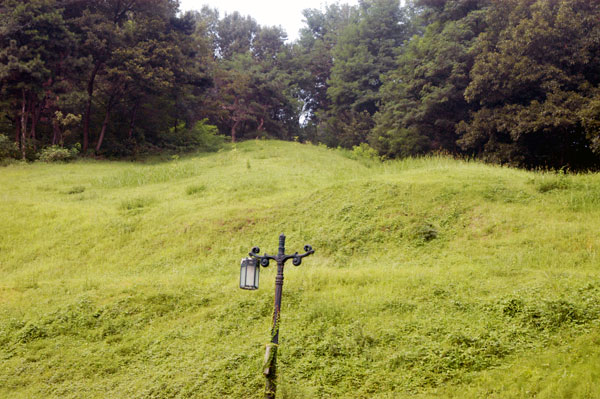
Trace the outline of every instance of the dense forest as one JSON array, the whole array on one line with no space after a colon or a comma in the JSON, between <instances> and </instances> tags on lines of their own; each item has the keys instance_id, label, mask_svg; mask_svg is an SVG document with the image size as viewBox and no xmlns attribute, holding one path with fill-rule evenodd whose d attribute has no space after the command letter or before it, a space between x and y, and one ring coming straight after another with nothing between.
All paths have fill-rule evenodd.
<instances>
[{"instance_id":1,"label":"dense forest","mask_svg":"<svg viewBox=\"0 0 600 399\"><path fill-rule=\"evenodd\" d=\"M182 13L176 0L0 0L0 156L34 160L49 151L120 157L147 151L182 150L213 146L219 132L233 141L259 137L304 141L348 148L367 144L385 158L443 152L517 166L580 169L600 166L600 2L588 0L413 0L400 7L399 0L361 0L357 7L339 3L304 11L305 25L297 41L289 42L284 28L261 26L252 18L235 13L222 15L207 6L198 11Z\"/></svg>"}]
</instances>

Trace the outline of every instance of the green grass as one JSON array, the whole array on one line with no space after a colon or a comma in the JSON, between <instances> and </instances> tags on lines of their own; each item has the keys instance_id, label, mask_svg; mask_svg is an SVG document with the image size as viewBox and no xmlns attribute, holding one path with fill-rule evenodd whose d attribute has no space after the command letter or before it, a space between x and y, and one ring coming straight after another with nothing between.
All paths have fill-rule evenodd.
<instances>
[{"instance_id":1,"label":"green grass","mask_svg":"<svg viewBox=\"0 0 600 399\"><path fill-rule=\"evenodd\" d=\"M214 154L143 163L82 161L72 164L11 165L0 169L0 398L261 398L264 384L260 369L272 317L274 266L261 270L261 289L253 292L238 290L239 260L254 246L275 253L279 233L286 232L288 251L301 251L305 243L317 250L298 267L286 267L282 311L279 398L600 398L600 176L596 174L568 175L532 172L436 157L380 163L335 150L294 143L253 140Z\"/></svg>"}]
</instances>

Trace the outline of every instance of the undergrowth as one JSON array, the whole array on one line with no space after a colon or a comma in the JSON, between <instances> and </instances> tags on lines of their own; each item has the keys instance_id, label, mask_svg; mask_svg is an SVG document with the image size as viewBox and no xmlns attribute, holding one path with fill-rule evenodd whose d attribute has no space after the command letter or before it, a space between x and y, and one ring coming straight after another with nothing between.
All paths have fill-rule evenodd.
<instances>
[{"instance_id":1,"label":"undergrowth","mask_svg":"<svg viewBox=\"0 0 600 399\"><path fill-rule=\"evenodd\" d=\"M254 245L274 254L279 233L286 233L288 252L300 251L308 243L317 251L298 267L286 266L281 325L278 398L599 398L600 352L600 282L597 232L600 225L600 179L597 174L574 175L524 171L437 156L381 162L363 148L352 153L295 143L255 141L235 145L218 153L143 163L80 161L70 164L13 164L2 169L0 187L0 397L13 398L260 398L264 383L260 369L272 319L274 267L262 268L258 292L238 290L239 261Z\"/></svg>"}]
</instances>

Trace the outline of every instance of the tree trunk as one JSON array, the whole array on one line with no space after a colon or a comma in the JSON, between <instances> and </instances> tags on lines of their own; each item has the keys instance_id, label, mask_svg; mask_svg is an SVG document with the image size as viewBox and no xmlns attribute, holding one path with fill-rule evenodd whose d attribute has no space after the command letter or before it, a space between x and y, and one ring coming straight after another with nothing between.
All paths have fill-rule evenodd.
<instances>
[{"instance_id":1,"label":"tree trunk","mask_svg":"<svg viewBox=\"0 0 600 399\"><path fill-rule=\"evenodd\" d=\"M21 119L17 116L15 119L15 142L18 146L20 144L21 130Z\"/></svg>"},{"instance_id":2,"label":"tree trunk","mask_svg":"<svg viewBox=\"0 0 600 399\"><path fill-rule=\"evenodd\" d=\"M231 129L231 133L232 143L235 143L236 141L236 134L237 128L239 125L240 121L238 119L234 124Z\"/></svg>"},{"instance_id":3,"label":"tree trunk","mask_svg":"<svg viewBox=\"0 0 600 399\"><path fill-rule=\"evenodd\" d=\"M239 99L235 96L234 103L232 109L232 120L234 120L234 123L231 129L231 133L232 143L236 143L236 137L237 127L239 126L240 120L241 119L236 119L235 115L237 110L239 106Z\"/></svg>"},{"instance_id":4,"label":"tree trunk","mask_svg":"<svg viewBox=\"0 0 600 399\"><path fill-rule=\"evenodd\" d=\"M34 151L37 151L36 139L35 135L36 131L36 127L37 123L35 115L32 115L31 128L30 137L32 141Z\"/></svg>"},{"instance_id":5,"label":"tree trunk","mask_svg":"<svg viewBox=\"0 0 600 399\"><path fill-rule=\"evenodd\" d=\"M257 131L260 131L258 132L265 130L263 129L264 125L264 118L261 118L260 124L259 125L257 129Z\"/></svg>"},{"instance_id":6,"label":"tree trunk","mask_svg":"<svg viewBox=\"0 0 600 399\"><path fill-rule=\"evenodd\" d=\"M105 134L108 123L111 110L113 103L113 97L111 97L108 102L106 110L105 116L100 134L98 140L97 144L95 148L97 154L100 150Z\"/></svg>"},{"instance_id":7,"label":"tree trunk","mask_svg":"<svg viewBox=\"0 0 600 399\"><path fill-rule=\"evenodd\" d=\"M135 119L137 112L139 104L139 101L136 101L134 107L132 111L130 122L129 130L128 134L128 138L130 141L133 137L133 134L135 122Z\"/></svg>"},{"instance_id":8,"label":"tree trunk","mask_svg":"<svg viewBox=\"0 0 600 399\"><path fill-rule=\"evenodd\" d=\"M20 123L21 131L21 147L22 159L26 161L26 138L27 126L26 103L26 95L24 87L22 90L22 97L21 120L21 125Z\"/></svg>"},{"instance_id":9,"label":"tree trunk","mask_svg":"<svg viewBox=\"0 0 600 399\"><path fill-rule=\"evenodd\" d=\"M82 151L84 155L89 147L89 129L90 125L91 111L93 95L95 78L102 64L103 63L99 63L95 65L89 80L87 90L88 96L85 110L84 114L83 131L83 136Z\"/></svg>"},{"instance_id":10,"label":"tree trunk","mask_svg":"<svg viewBox=\"0 0 600 399\"><path fill-rule=\"evenodd\" d=\"M52 145L56 145L60 143L62 143L62 133L60 129L59 122L54 118L52 122L53 128L53 136Z\"/></svg>"},{"instance_id":11,"label":"tree trunk","mask_svg":"<svg viewBox=\"0 0 600 399\"><path fill-rule=\"evenodd\" d=\"M39 121L41 117L41 113L44 105L44 101L43 100L39 103L37 107L34 105L34 101L32 99L31 104L32 113L31 118L31 123L30 138L33 140L34 150L36 150L36 128Z\"/></svg>"}]
</instances>

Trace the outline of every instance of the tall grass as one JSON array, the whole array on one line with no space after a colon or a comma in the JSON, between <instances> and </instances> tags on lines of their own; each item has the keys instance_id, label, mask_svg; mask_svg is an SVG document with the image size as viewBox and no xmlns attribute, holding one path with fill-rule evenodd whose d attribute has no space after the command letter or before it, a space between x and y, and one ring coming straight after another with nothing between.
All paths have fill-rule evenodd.
<instances>
[{"instance_id":1,"label":"tall grass","mask_svg":"<svg viewBox=\"0 0 600 399\"><path fill-rule=\"evenodd\" d=\"M279 398L395 398L412 397L575 398L598 397L600 302L599 242L600 214L600 178L597 174L569 175L530 172L438 157L382 162L352 157L341 151L293 143L256 141L239 144L216 154L143 164L87 161L66 165L10 165L0 171L0 397L244 398L261 397L262 381L260 368L272 312L274 268L262 269L261 290L248 292L237 289L239 260L255 245L268 252L275 252L279 233L286 232L290 252L310 242L317 251L299 267L287 267L282 312Z\"/></svg>"}]
</instances>

